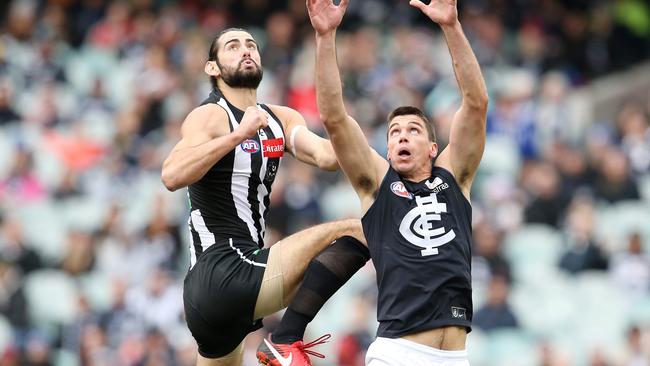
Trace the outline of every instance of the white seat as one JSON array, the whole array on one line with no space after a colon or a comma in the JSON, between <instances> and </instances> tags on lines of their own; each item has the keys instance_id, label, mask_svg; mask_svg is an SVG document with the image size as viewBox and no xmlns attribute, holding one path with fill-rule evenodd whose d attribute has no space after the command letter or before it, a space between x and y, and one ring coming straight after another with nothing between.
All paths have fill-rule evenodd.
<instances>
[{"instance_id":1,"label":"white seat","mask_svg":"<svg viewBox=\"0 0 650 366\"><path fill-rule=\"evenodd\" d=\"M54 365L61 366L79 366L80 362L79 355L73 352L66 350L60 349L56 349L53 353Z\"/></svg>"},{"instance_id":2,"label":"white seat","mask_svg":"<svg viewBox=\"0 0 650 366\"><path fill-rule=\"evenodd\" d=\"M647 204L650 204L650 174L645 174L638 179L639 188L641 195Z\"/></svg>"},{"instance_id":3,"label":"white seat","mask_svg":"<svg viewBox=\"0 0 650 366\"><path fill-rule=\"evenodd\" d=\"M100 200L87 196L78 196L54 204L57 213L66 225L68 227L75 229L89 231L99 228L107 214L109 204Z\"/></svg>"},{"instance_id":4,"label":"white seat","mask_svg":"<svg viewBox=\"0 0 650 366\"><path fill-rule=\"evenodd\" d=\"M62 259L64 252L64 248L67 232L67 227L62 217L56 209L53 203L48 200L21 206L16 208L16 213L23 227L23 233L27 243L35 249L47 259L54 261Z\"/></svg>"},{"instance_id":5,"label":"white seat","mask_svg":"<svg viewBox=\"0 0 650 366\"><path fill-rule=\"evenodd\" d=\"M478 171L478 175L504 175L509 177L513 177L517 175L519 171L521 163L521 159L519 155L519 151L515 141L505 136L491 135L487 138L483 157Z\"/></svg>"},{"instance_id":6,"label":"white seat","mask_svg":"<svg viewBox=\"0 0 650 366\"><path fill-rule=\"evenodd\" d=\"M647 238L650 237L650 205L642 201L624 201L611 205L600 205L596 211L596 236L608 245L611 251L619 251L626 250L629 236L632 233L637 232L643 235Z\"/></svg>"},{"instance_id":7,"label":"white seat","mask_svg":"<svg viewBox=\"0 0 650 366\"><path fill-rule=\"evenodd\" d=\"M576 340L580 340L586 345L591 347L595 344L617 344L623 337L628 318L628 302L612 281L610 275L605 272L593 271L591 272L584 272L575 277L572 287L572 301L576 310L572 323ZM585 353L591 350L583 349Z\"/></svg>"},{"instance_id":8,"label":"white seat","mask_svg":"<svg viewBox=\"0 0 650 366\"><path fill-rule=\"evenodd\" d=\"M326 189L320 198L319 203L321 206L325 222L328 221L339 219L346 217L360 217L361 212L359 198L350 184L346 181Z\"/></svg>"},{"instance_id":9,"label":"white seat","mask_svg":"<svg viewBox=\"0 0 650 366\"><path fill-rule=\"evenodd\" d=\"M6 177L8 172L12 168L12 164L14 159L14 143L8 133L4 129L0 129L0 177Z\"/></svg>"},{"instance_id":10,"label":"white seat","mask_svg":"<svg viewBox=\"0 0 650 366\"><path fill-rule=\"evenodd\" d=\"M489 333L488 340L488 352L489 366L533 366L538 363L536 346L532 339L527 333L517 330L507 330L496 330Z\"/></svg>"},{"instance_id":11,"label":"white seat","mask_svg":"<svg viewBox=\"0 0 650 366\"><path fill-rule=\"evenodd\" d=\"M71 321L75 317L78 292L73 280L70 276L59 270L41 270L32 273L25 278L25 294L29 305L29 313L32 320L38 325L48 325L65 323Z\"/></svg>"},{"instance_id":12,"label":"white seat","mask_svg":"<svg viewBox=\"0 0 650 366\"><path fill-rule=\"evenodd\" d=\"M4 316L0 315L0 354L4 354L5 350L11 345L13 339L12 328L9 322Z\"/></svg>"},{"instance_id":13,"label":"white seat","mask_svg":"<svg viewBox=\"0 0 650 366\"><path fill-rule=\"evenodd\" d=\"M471 333L471 334L467 339L467 345L468 357L471 365L486 365L488 362L488 335L479 329L478 328L474 328Z\"/></svg>"},{"instance_id":14,"label":"white seat","mask_svg":"<svg viewBox=\"0 0 650 366\"><path fill-rule=\"evenodd\" d=\"M556 230L549 226L538 224L534 224L524 226L506 237L504 243L504 253L506 257L512 265L513 269L513 274L516 279L530 283L543 282L545 278L557 271L557 266L563 250L563 241L561 236Z\"/></svg>"},{"instance_id":15,"label":"white seat","mask_svg":"<svg viewBox=\"0 0 650 366\"><path fill-rule=\"evenodd\" d=\"M535 283L519 284L515 282L510 295L510 304L522 327L538 337L553 338L558 334L571 331L571 320L576 314L577 310L570 298L572 289L567 275L561 272L555 272L551 275L545 276L543 280Z\"/></svg>"},{"instance_id":16,"label":"white seat","mask_svg":"<svg viewBox=\"0 0 650 366\"><path fill-rule=\"evenodd\" d=\"M97 271L94 271L83 276L79 280L80 288L88 300L92 308L96 310L105 310L109 309L113 301L113 287L111 283L111 279L107 276Z\"/></svg>"},{"instance_id":17,"label":"white seat","mask_svg":"<svg viewBox=\"0 0 650 366\"><path fill-rule=\"evenodd\" d=\"M631 324L650 324L650 294L644 297L637 299L630 304L630 309L628 313L628 322Z\"/></svg>"}]
</instances>

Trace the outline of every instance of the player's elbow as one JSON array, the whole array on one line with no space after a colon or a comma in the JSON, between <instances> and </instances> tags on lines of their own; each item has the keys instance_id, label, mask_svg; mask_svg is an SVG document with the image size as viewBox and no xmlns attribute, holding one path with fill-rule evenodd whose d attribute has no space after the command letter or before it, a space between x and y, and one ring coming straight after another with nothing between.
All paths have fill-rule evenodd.
<instances>
[{"instance_id":1,"label":"player's elbow","mask_svg":"<svg viewBox=\"0 0 650 366\"><path fill-rule=\"evenodd\" d=\"M322 112L320 116L323 123L326 128L334 127L340 125L344 123L347 117L348 116L344 113L332 111L333 112Z\"/></svg>"},{"instance_id":2,"label":"player's elbow","mask_svg":"<svg viewBox=\"0 0 650 366\"><path fill-rule=\"evenodd\" d=\"M335 156L326 156L319 159L318 164L319 168L326 171L336 171L339 169L339 165L337 160Z\"/></svg>"},{"instance_id":3,"label":"player's elbow","mask_svg":"<svg viewBox=\"0 0 650 366\"><path fill-rule=\"evenodd\" d=\"M178 178L178 175L173 172L171 168L163 168L161 175L161 180L164 185L169 192L173 192L181 188L182 188L182 184Z\"/></svg>"},{"instance_id":4,"label":"player's elbow","mask_svg":"<svg viewBox=\"0 0 650 366\"><path fill-rule=\"evenodd\" d=\"M170 176L163 173L162 175L161 173L161 181L168 191L173 192L177 190L178 189L177 185L174 181Z\"/></svg>"},{"instance_id":5,"label":"player's elbow","mask_svg":"<svg viewBox=\"0 0 650 366\"><path fill-rule=\"evenodd\" d=\"M489 98L487 92L484 91L479 93L471 94L466 95L463 101L466 106L472 110L482 113L487 113L488 106L489 102Z\"/></svg>"}]
</instances>

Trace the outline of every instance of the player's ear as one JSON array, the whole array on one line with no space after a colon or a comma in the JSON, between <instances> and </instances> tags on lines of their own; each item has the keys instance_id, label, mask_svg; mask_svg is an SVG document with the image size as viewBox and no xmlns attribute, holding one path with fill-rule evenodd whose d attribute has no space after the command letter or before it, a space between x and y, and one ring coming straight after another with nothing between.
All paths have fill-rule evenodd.
<instances>
[{"instance_id":1,"label":"player's ear","mask_svg":"<svg viewBox=\"0 0 650 366\"><path fill-rule=\"evenodd\" d=\"M217 77L220 76L221 72L219 66L218 66L216 61L210 61L210 60L205 63L204 69L205 73L211 76Z\"/></svg>"},{"instance_id":2,"label":"player's ear","mask_svg":"<svg viewBox=\"0 0 650 366\"><path fill-rule=\"evenodd\" d=\"M438 153L438 146L436 142L431 142L430 144L430 148L429 155L430 159L433 159L437 157Z\"/></svg>"}]
</instances>

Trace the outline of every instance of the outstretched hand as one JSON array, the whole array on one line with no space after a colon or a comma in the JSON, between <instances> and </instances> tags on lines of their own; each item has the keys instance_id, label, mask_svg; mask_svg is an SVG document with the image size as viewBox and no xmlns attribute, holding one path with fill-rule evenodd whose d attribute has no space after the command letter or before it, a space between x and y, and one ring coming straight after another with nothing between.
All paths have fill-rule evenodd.
<instances>
[{"instance_id":1,"label":"outstretched hand","mask_svg":"<svg viewBox=\"0 0 650 366\"><path fill-rule=\"evenodd\" d=\"M410 0L410 5L419 9L433 21L437 23L441 26L448 25L453 25L458 20L458 16L456 4L456 0L431 0L428 5L419 0Z\"/></svg>"},{"instance_id":2,"label":"outstretched hand","mask_svg":"<svg viewBox=\"0 0 650 366\"><path fill-rule=\"evenodd\" d=\"M309 15L312 26L318 34L324 34L337 28L340 24L348 4L350 0L341 0L339 5L335 5L332 0L307 0L306 2Z\"/></svg>"}]
</instances>

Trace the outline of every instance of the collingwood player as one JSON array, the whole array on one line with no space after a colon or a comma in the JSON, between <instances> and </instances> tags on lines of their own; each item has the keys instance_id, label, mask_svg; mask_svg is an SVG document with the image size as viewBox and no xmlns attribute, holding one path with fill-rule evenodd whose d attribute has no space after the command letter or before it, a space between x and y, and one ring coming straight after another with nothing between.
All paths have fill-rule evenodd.
<instances>
[{"instance_id":1,"label":"collingwood player","mask_svg":"<svg viewBox=\"0 0 650 366\"><path fill-rule=\"evenodd\" d=\"M285 307L294 294L308 265L317 254L334 250L346 257L364 258L363 263L355 264L359 269L368 258L366 247L350 235L363 240L359 219L318 225L291 236L264 250L265 219L268 211L271 187L286 149L300 161L329 170L337 170L338 164L330 143L307 130L303 116L288 107L258 104L256 91L263 74L257 43L246 30L231 28L220 33L211 44L205 71L211 78L213 90L203 104L192 111L182 125L182 138L163 164L162 181L171 192L187 186L190 205L189 229L191 233L190 268L185 278L183 299L187 324L198 345L199 356L196 365L240 365L242 361L243 340L248 333L261 327L261 318Z\"/></svg>"},{"instance_id":2,"label":"collingwood player","mask_svg":"<svg viewBox=\"0 0 650 366\"><path fill-rule=\"evenodd\" d=\"M418 108L408 106L395 109L388 117L388 151L386 160L371 149L358 123L347 114L344 105L335 49L335 36L349 0L344 0L337 6L330 0L307 0L310 19L316 33L316 76L318 104L321 115L340 165L360 198L363 213L362 224L377 274L379 327L376 340L367 351L366 364L371 366L390 365L469 365L465 347L472 320L471 275L471 220L470 189L484 150L488 99L480 68L460 25L455 0L433 0L427 5L418 0L411 0L410 4L420 10L441 27L448 46L462 99L461 106L454 116L447 147L439 153L433 127Z\"/></svg>"}]
</instances>

